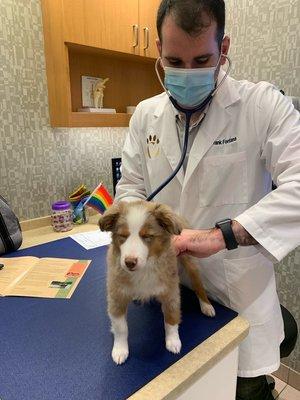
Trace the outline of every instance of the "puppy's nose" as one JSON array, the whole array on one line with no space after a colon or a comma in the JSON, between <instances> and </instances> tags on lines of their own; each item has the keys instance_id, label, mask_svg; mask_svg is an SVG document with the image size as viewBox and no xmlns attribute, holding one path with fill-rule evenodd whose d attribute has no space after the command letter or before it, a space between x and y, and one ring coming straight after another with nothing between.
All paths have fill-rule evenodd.
<instances>
[{"instance_id":1,"label":"puppy's nose","mask_svg":"<svg viewBox=\"0 0 300 400\"><path fill-rule=\"evenodd\" d=\"M125 259L125 263L126 267L130 270L134 270L135 267L137 263L137 258L135 257L126 257Z\"/></svg>"}]
</instances>

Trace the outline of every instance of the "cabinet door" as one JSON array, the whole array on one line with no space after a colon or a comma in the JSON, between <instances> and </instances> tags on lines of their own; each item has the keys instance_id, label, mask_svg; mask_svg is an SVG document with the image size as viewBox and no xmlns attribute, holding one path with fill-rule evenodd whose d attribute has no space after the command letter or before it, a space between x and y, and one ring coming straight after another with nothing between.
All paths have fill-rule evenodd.
<instances>
[{"instance_id":1,"label":"cabinet door","mask_svg":"<svg viewBox=\"0 0 300 400\"><path fill-rule=\"evenodd\" d=\"M76 43L100 48L135 54L139 54L138 46L136 42L137 34L134 27L138 25L138 0L63 0L64 24L64 41L69 42Z\"/></svg>"},{"instance_id":2,"label":"cabinet door","mask_svg":"<svg viewBox=\"0 0 300 400\"><path fill-rule=\"evenodd\" d=\"M160 3L160 0L139 0L139 17L140 51L140 55L154 58L158 58L158 53L156 45L156 40L158 37L156 26L156 19L158 7Z\"/></svg>"}]
</instances>

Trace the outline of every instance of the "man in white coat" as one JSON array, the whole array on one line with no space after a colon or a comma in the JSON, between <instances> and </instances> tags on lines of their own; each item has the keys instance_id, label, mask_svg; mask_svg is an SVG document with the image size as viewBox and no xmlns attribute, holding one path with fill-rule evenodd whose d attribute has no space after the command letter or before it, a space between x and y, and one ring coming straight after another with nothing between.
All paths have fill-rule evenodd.
<instances>
[{"instance_id":1,"label":"man in white coat","mask_svg":"<svg viewBox=\"0 0 300 400\"><path fill-rule=\"evenodd\" d=\"M212 298L238 312L250 322L250 334L240 347L237 392L237 400L265 400L274 399L264 376L278 369L280 362L279 346L284 337L283 325L274 276L273 262L279 261L300 244L300 129L299 114L290 102L271 84L264 82L256 84L227 77L204 111L193 116L190 129L187 156L182 168L171 182L155 197L155 201L165 203L188 220L193 229L184 231L173 240L178 253L187 252L199 257L199 268L205 287ZM225 64L230 42L228 36L224 37L225 7L223 0L163 0L160 5L157 18L158 39L157 43L164 75L164 85L181 106L191 107L202 102L226 74L219 67ZM176 110L165 92L139 104L130 122L130 129L122 154L122 177L117 187L116 200L146 199L175 169L181 156L185 122L184 115ZM189 286L188 278L182 275L182 281ZM278 188L272 192L272 180Z\"/></svg>"}]
</instances>

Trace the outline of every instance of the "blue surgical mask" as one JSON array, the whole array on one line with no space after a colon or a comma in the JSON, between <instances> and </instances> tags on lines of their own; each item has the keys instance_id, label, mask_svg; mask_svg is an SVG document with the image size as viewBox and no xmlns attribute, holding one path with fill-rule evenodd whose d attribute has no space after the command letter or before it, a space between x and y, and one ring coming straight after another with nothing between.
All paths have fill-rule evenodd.
<instances>
[{"instance_id":1,"label":"blue surgical mask","mask_svg":"<svg viewBox=\"0 0 300 400\"><path fill-rule=\"evenodd\" d=\"M217 67L188 69L169 67L164 67L165 77L164 82L165 86L172 96L181 106L192 107L202 103L215 88L215 74Z\"/></svg>"}]
</instances>

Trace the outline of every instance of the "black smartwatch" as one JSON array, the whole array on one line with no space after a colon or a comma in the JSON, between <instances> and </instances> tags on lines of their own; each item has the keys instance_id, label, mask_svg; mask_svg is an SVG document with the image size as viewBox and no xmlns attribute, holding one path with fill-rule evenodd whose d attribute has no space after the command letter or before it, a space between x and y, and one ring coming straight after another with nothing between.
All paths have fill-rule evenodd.
<instances>
[{"instance_id":1,"label":"black smartwatch","mask_svg":"<svg viewBox=\"0 0 300 400\"><path fill-rule=\"evenodd\" d=\"M216 221L215 227L221 229L227 249L230 250L238 248L238 244L234 235L231 224L232 224L232 220L228 218L225 219L217 222Z\"/></svg>"}]
</instances>

